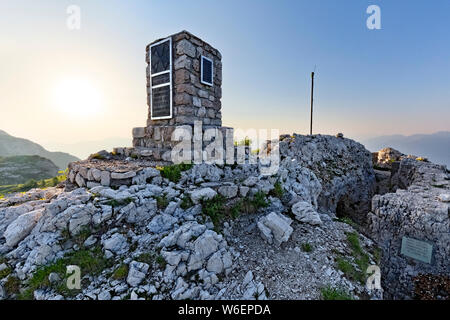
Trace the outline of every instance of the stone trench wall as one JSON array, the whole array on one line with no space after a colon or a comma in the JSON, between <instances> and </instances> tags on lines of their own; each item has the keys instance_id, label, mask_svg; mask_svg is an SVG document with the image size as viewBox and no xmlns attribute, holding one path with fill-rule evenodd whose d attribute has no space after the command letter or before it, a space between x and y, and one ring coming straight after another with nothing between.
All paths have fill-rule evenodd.
<instances>
[{"instance_id":1,"label":"stone trench wall","mask_svg":"<svg viewBox=\"0 0 450 320\"><path fill-rule=\"evenodd\" d=\"M414 280L421 275L445 276L450 284L450 218L450 176L444 166L410 159L405 159L393 165L391 182L394 192L374 196L372 203L372 210L369 214L368 233L378 244L382 250L382 262L381 266L383 286L385 290L386 297L393 299L404 299L414 298L415 292ZM430 264L406 256L401 253L401 243L404 236L427 242L433 244L433 251L432 260Z\"/></svg>"},{"instance_id":2,"label":"stone trench wall","mask_svg":"<svg viewBox=\"0 0 450 320\"><path fill-rule=\"evenodd\" d=\"M372 163L372 155L363 145L350 139L325 135L306 136L294 134L293 136L285 136L280 142L280 153L282 158L287 156L297 159L301 165L313 171L323 186L318 201L319 211L336 214L341 217L348 216L361 225L365 225L367 221L367 214L370 210L372 197L375 191L375 176Z\"/></svg>"}]
</instances>

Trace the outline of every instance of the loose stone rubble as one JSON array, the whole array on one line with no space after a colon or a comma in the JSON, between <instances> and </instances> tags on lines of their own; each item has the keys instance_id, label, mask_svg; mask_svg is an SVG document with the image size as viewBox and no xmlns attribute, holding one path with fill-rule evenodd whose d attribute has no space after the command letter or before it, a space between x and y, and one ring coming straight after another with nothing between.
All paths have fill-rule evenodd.
<instances>
[{"instance_id":1,"label":"loose stone rubble","mask_svg":"<svg viewBox=\"0 0 450 320\"><path fill-rule=\"evenodd\" d=\"M375 179L370 167L371 156L362 145L342 137L322 136L306 137L295 135L282 140L280 169L272 176L259 175L258 165L217 166L205 164L195 165L182 172L179 181L171 181L161 175L161 171L134 159L96 159L70 165L71 173L65 188L34 189L24 194L13 195L0 201L0 284L0 299L30 298L30 280L41 268L81 254L89 254L93 265L101 265L99 270L82 272L82 289L72 293L62 289L65 274L47 274L48 284L31 288L31 297L35 299L84 299L89 300L154 299L319 299L324 287L342 288L357 299L381 299L384 290L368 291L363 283L340 270L339 259L346 259L357 268L349 234L356 234L368 264L378 264L376 243L384 249L379 230L394 231L380 213L382 197L392 197L402 192L374 197L374 203L381 203L369 215L370 235L377 243L360 233L356 228L337 218L350 216L358 222L368 219L361 209L370 206ZM240 201L248 202L262 194L267 204L253 213L244 213L241 208L238 217L215 221L206 214L205 207L215 205L214 201L220 197L228 209ZM448 205L445 189L436 188L435 200L434 212L440 211L432 228L433 240L442 241L437 258L448 255L448 240L443 233L446 222L448 231ZM427 175L428 169L417 169L417 177L406 192L413 193L412 186L419 184L420 176ZM9 285L15 278L20 284L19 291L12 291ZM437 184L443 184L448 176L440 175ZM111 183L102 185L102 177L108 176ZM394 175L398 184L404 183L400 175Z\"/></svg>"}]
</instances>

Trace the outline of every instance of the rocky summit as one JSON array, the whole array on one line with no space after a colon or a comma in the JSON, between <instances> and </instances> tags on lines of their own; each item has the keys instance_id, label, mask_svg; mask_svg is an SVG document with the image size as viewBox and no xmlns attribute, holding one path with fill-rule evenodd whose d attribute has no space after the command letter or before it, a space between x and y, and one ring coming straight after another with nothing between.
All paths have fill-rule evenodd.
<instances>
[{"instance_id":1,"label":"rocky summit","mask_svg":"<svg viewBox=\"0 0 450 320\"><path fill-rule=\"evenodd\" d=\"M158 166L132 158L116 159L111 155L70 164L68 181L62 186L45 189L33 189L25 193L10 195L0 200L0 299L26 299L49 300L78 299L88 300L231 299L354 299L419 298L448 299L450 234L449 230L450 176L447 168L392 152L375 157L360 144L343 136L295 135L280 137L280 169L271 176L260 175L259 165L214 165L210 164ZM406 236L429 244L432 248L431 261L425 262L411 256L402 245ZM80 272L79 287L76 280L78 267ZM393 161L385 158L391 154L396 157Z\"/></svg>"}]
</instances>

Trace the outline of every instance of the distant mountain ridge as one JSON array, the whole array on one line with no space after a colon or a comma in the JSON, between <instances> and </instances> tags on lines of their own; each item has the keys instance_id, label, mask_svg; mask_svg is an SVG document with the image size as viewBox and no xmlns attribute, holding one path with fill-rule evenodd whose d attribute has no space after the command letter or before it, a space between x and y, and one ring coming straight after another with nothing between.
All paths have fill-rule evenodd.
<instances>
[{"instance_id":1,"label":"distant mountain ridge","mask_svg":"<svg viewBox=\"0 0 450 320\"><path fill-rule=\"evenodd\" d=\"M24 183L32 179L37 181L54 177L58 174L58 167L50 160L37 155L23 156L0 157L0 185L8 185Z\"/></svg>"},{"instance_id":2,"label":"distant mountain ridge","mask_svg":"<svg viewBox=\"0 0 450 320\"><path fill-rule=\"evenodd\" d=\"M64 171L67 167L68 163L79 160L78 158L70 154L62 152L51 152L47 150L40 145L36 143L26 139L15 137L10 135L4 131L0 130L0 156L5 157L24 155L37 155L50 160L60 169Z\"/></svg>"},{"instance_id":3,"label":"distant mountain ridge","mask_svg":"<svg viewBox=\"0 0 450 320\"><path fill-rule=\"evenodd\" d=\"M410 154L418 156L426 157L431 161L435 163L447 165L450 169L450 131L442 131L431 134L417 134L408 136L400 135L392 135L382 136L361 140L361 143L365 145L370 151L377 151L386 147L391 147L396 149L405 154Z\"/></svg>"}]
</instances>

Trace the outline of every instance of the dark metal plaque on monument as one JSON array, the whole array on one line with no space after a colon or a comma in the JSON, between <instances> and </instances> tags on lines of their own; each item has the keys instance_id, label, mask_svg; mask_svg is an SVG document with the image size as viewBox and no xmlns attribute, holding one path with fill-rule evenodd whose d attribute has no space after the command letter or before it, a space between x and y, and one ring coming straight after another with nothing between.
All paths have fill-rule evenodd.
<instances>
[{"instance_id":1,"label":"dark metal plaque on monument","mask_svg":"<svg viewBox=\"0 0 450 320\"><path fill-rule=\"evenodd\" d=\"M158 87L152 89L152 103L153 117L169 117L170 115L170 86L168 85L166 86Z\"/></svg>"}]
</instances>

